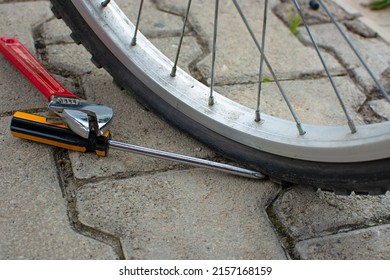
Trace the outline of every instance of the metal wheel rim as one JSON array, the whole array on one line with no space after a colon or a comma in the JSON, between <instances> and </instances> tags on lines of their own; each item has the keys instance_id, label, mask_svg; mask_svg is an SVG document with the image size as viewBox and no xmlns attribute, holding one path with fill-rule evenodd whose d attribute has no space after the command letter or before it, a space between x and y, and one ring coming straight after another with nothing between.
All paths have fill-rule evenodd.
<instances>
[{"instance_id":1,"label":"metal wheel rim","mask_svg":"<svg viewBox=\"0 0 390 280\"><path fill-rule=\"evenodd\" d=\"M99 38L112 52L134 75L174 108L181 111L195 121L230 139L259 150L286 157L305 160L323 162L358 162L382 159L390 157L390 122L361 126L357 126L357 132L352 135L348 127L338 126L320 126L303 124L307 133L300 136L293 122L262 114L262 123L254 122L253 111L215 92L215 105L209 106L207 102L210 89L178 68L176 77L171 77L170 73L173 63L167 58L143 36L139 33L136 46L130 47L130 41L135 27L117 5L112 0L106 8L101 7L101 0L86 1L72 0L76 8Z\"/></svg>"}]
</instances>

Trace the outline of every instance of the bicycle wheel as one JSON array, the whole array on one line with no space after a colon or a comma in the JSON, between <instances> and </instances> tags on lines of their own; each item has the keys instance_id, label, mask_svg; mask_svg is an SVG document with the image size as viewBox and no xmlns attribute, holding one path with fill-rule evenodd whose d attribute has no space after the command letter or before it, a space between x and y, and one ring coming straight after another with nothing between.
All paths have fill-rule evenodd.
<instances>
[{"instance_id":1,"label":"bicycle wheel","mask_svg":"<svg viewBox=\"0 0 390 280\"><path fill-rule=\"evenodd\" d=\"M254 111L221 95L211 89L212 96L216 101L214 105L210 100L210 88L178 68L172 76L172 62L168 59L141 34L137 33L136 43L132 47L131 40L135 35L136 25L132 23L115 2L98 0L84 1L79 0L65 1L51 0L54 14L65 21L72 31L72 36L75 41L83 44L92 55L92 59L97 65L105 68L112 76L116 83L136 94L138 99L167 120L223 155L268 175L273 180L282 184L296 184L333 191L339 194L348 194L352 192L364 194L382 194L390 189L390 122L356 126L356 131L350 131L351 127L336 126L310 125L261 114L261 121L254 121Z\"/></svg>"}]
</instances>

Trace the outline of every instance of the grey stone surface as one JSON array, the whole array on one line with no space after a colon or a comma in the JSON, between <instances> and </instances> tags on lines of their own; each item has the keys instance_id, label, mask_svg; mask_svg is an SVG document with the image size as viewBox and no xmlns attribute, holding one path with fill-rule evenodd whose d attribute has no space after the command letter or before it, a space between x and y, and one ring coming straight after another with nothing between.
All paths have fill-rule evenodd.
<instances>
[{"instance_id":1,"label":"grey stone surface","mask_svg":"<svg viewBox=\"0 0 390 280\"><path fill-rule=\"evenodd\" d=\"M32 52L35 53L33 34L33 30L48 19L53 16L50 9L50 5L48 1L40 1L36 2L12 3L5 3L1 5L0 14L0 32L1 36L9 36L17 38L24 43L27 48Z\"/></svg>"},{"instance_id":2,"label":"grey stone surface","mask_svg":"<svg viewBox=\"0 0 390 280\"><path fill-rule=\"evenodd\" d=\"M46 48L47 55L50 66L55 68L57 71L64 72L64 74L71 73L74 75L81 75L92 71L96 66L90 61L91 55L81 45L73 44L62 44L48 45ZM79 62L82 61L82 63Z\"/></svg>"},{"instance_id":3,"label":"grey stone surface","mask_svg":"<svg viewBox=\"0 0 390 280\"><path fill-rule=\"evenodd\" d=\"M239 16L232 2L228 2L220 4L219 23L220 28L217 39L217 50L215 72L215 82L220 85L225 84L245 83L258 81L259 64L253 63L253 61L260 61L259 52ZM270 13L268 17L269 28L274 31L267 34L265 53L279 79L291 79L309 75L323 75L322 67L313 49L308 48L302 45L297 38L290 33L287 27L282 24L274 14ZM203 45L207 50L204 54L204 58L196 64L204 80L210 82L213 29L211 27L213 22L214 4L210 1L196 1L191 5L193 12L189 17L189 22L196 33L201 36ZM261 1L254 2L241 2L242 8L256 34L260 39L263 6ZM340 73L345 72L333 57L326 55L331 73ZM185 6L178 8L175 1L167 0L159 4L169 11L183 10ZM266 69L265 75L272 78L270 72Z\"/></svg>"},{"instance_id":4,"label":"grey stone surface","mask_svg":"<svg viewBox=\"0 0 390 280\"><path fill-rule=\"evenodd\" d=\"M81 221L88 225L113 234L121 238L126 258L134 259L282 259L286 258L271 224L267 218L264 209L272 200L280 188L269 182L260 182L217 173L207 173L200 169L195 170L173 171L123 180L109 180L94 184L87 184L77 192L78 208Z\"/></svg>"},{"instance_id":5,"label":"grey stone surface","mask_svg":"<svg viewBox=\"0 0 390 280\"><path fill-rule=\"evenodd\" d=\"M216 84L228 84L252 82L258 82L259 63L252 63L260 60L259 52L249 34L246 30L241 20L237 17L232 18L231 14L235 12L232 6L221 5L220 26L222 26L218 38L217 44L218 48L216 59ZM269 24L268 29L274 31L267 33L265 53L278 79L296 79L304 76L317 75L325 75L321 64L314 50L305 46L278 20L276 16L270 13L268 17ZM204 18L210 18L212 13L213 9L209 8L209 13L203 13L203 18L198 18L199 26L195 27L205 33L204 35L211 49L212 43L212 35L208 21ZM262 15L261 9L253 9L252 3L248 2L243 2L242 7L250 22L258 21L259 14ZM211 53L198 63L198 67L205 79L210 78L211 60ZM332 73L337 74L346 73L332 56L325 54L326 59L329 63L329 68ZM261 24L252 24L255 34L261 34L260 28ZM273 79L267 67L265 67L265 76ZM222 30L223 26L229 26L229 29Z\"/></svg>"},{"instance_id":6,"label":"grey stone surface","mask_svg":"<svg viewBox=\"0 0 390 280\"><path fill-rule=\"evenodd\" d=\"M373 100L369 102L369 105L376 113L385 118L388 120L390 120L390 103L383 99L384 100Z\"/></svg>"},{"instance_id":7,"label":"grey stone surface","mask_svg":"<svg viewBox=\"0 0 390 280\"><path fill-rule=\"evenodd\" d=\"M367 92L372 92L375 86L373 81L354 53L349 47L337 30L335 26L331 24L324 24L322 25L316 25L311 27L313 33L319 46L322 46L323 48L332 50L340 62L348 69L352 70L357 81ZM351 32L347 32L350 39L356 46L363 58L378 78L390 65L390 48L386 43L376 38L364 38ZM300 38L309 44L309 38L305 31L301 30L299 34Z\"/></svg>"},{"instance_id":8,"label":"grey stone surface","mask_svg":"<svg viewBox=\"0 0 390 280\"><path fill-rule=\"evenodd\" d=\"M324 78L318 79L283 81L280 83L302 122L310 124L335 125L345 125L347 121L336 95L332 89L328 79ZM262 90L261 111L266 114L283 118L288 119L293 121L291 114L279 90L274 82L263 83ZM366 99L365 95L359 90L348 77L336 77L335 83L339 90L353 119L358 123L362 124L363 120L357 112ZM218 92L237 102L255 110L258 90L258 84L246 84L242 85L222 86L215 88Z\"/></svg>"},{"instance_id":9,"label":"grey stone surface","mask_svg":"<svg viewBox=\"0 0 390 280\"><path fill-rule=\"evenodd\" d=\"M145 36L152 37L157 37L161 35L171 35L180 35L183 23L182 17L177 15L170 13L163 12L156 8L156 3L153 1L145 1L143 5L143 10L140 23L139 29ZM116 2L126 14L132 22L136 22L140 5L139 1L132 1L120 0Z\"/></svg>"},{"instance_id":10,"label":"grey stone surface","mask_svg":"<svg viewBox=\"0 0 390 280\"><path fill-rule=\"evenodd\" d=\"M42 25L41 35L46 45L55 44L70 43L74 43L73 39L70 36L71 32L70 30L63 21L56 19L58 18L53 18Z\"/></svg>"},{"instance_id":11,"label":"grey stone surface","mask_svg":"<svg viewBox=\"0 0 390 280\"><path fill-rule=\"evenodd\" d=\"M0 118L0 150L2 157L0 164L1 179L0 184L1 193L0 200L0 259L115 259L116 255L110 246L79 234L72 229L68 219L66 202L62 195L57 175L52 148L12 137L9 131L10 118Z\"/></svg>"},{"instance_id":12,"label":"grey stone surface","mask_svg":"<svg viewBox=\"0 0 390 280\"><path fill-rule=\"evenodd\" d=\"M273 210L280 221L287 230L290 236L299 240L322 236L341 231L353 230L355 227L370 226L380 223L388 218L390 207L390 195L376 196L337 196L333 194L325 192L313 192L299 188L295 188L284 193L272 204Z\"/></svg>"},{"instance_id":13,"label":"grey stone surface","mask_svg":"<svg viewBox=\"0 0 390 280\"><path fill-rule=\"evenodd\" d=\"M2 74L0 76L0 97L2 101L0 104L0 112L4 113L13 111L18 110L28 110L47 107L47 102L43 95L39 91L1 54L0 55L0 70Z\"/></svg>"},{"instance_id":14,"label":"grey stone surface","mask_svg":"<svg viewBox=\"0 0 390 280\"><path fill-rule=\"evenodd\" d=\"M183 39L182 45L178 62L178 66L188 73L191 74L193 70L192 67L192 63L197 59L202 56L202 52L201 48L198 44L195 37L191 36L185 36ZM167 38L161 38L151 39L151 42L161 50L170 60L174 61L176 57L180 37L169 37Z\"/></svg>"},{"instance_id":15,"label":"grey stone surface","mask_svg":"<svg viewBox=\"0 0 390 280\"><path fill-rule=\"evenodd\" d=\"M1 4L0 15L0 32L1 36L7 36L14 37L21 41L31 53L36 54L34 46L33 29L52 16L48 2L38 2L36 3L23 3ZM27 110L45 107L46 101L23 75L18 72L0 53L0 97L2 101L0 104L0 112L10 112L16 110Z\"/></svg>"},{"instance_id":16,"label":"grey stone surface","mask_svg":"<svg viewBox=\"0 0 390 280\"><path fill-rule=\"evenodd\" d=\"M312 25L330 22L330 18L326 13L324 9L320 8L316 10L311 9L309 5L308 1L302 0L297 0L298 3L304 16L308 24ZM297 17L298 13L292 1L280 1L280 3L274 7L273 11L285 24L285 25L289 26L292 18ZM353 18L355 15L350 13L344 9L340 9L338 5L331 0L324 0L323 2L325 3L333 15L340 21ZM302 21L299 25L303 25Z\"/></svg>"},{"instance_id":17,"label":"grey stone surface","mask_svg":"<svg viewBox=\"0 0 390 280\"><path fill-rule=\"evenodd\" d=\"M389 259L389 195L370 197L352 195L344 197L322 192L314 193L296 185L291 189L282 189L269 181L253 181L217 172L113 150L104 159L93 154L63 153L55 163L52 148L11 137L9 131L10 114L16 110L43 111L46 106L44 98L0 55L0 149L2 156L0 163L0 236L0 259L111 259L115 258L160 259ZM224 160L198 142L185 135L136 102L130 93L118 89L104 70L99 70L91 63L89 54L70 40L68 28L60 21L55 20L49 9L49 1L0 1L0 34L17 37L36 55L34 40L41 39L45 47L42 60L63 84L72 91L77 90L90 101L105 103L114 109L115 115L111 130L113 139L204 158ZM313 49L302 44L303 31L295 38L280 19L272 13L269 18L272 30L267 39L266 52L282 82L304 122L318 120L324 124L339 123L334 96L326 94L327 88ZM257 67L247 68L247 64L260 59L243 26L231 1L221 5L221 19L231 27L218 33L219 50L217 74L218 90L242 103L254 106L247 101L257 94ZM340 75L335 79L353 115L362 104L370 106L376 113L386 117L389 109L377 95L364 97L358 88L362 86L372 90L355 58L341 47L332 29L326 25L314 25L314 31L325 38L320 45L331 51L324 56L330 63L332 72ZM194 71L205 81L209 78L211 39L213 4L209 1L193 1L194 12L190 16L179 65L188 71ZM186 1L146 1L140 28L170 58L174 57L181 28ZM352 37L387 88L390 55L388 45L377 38L361 38L351 33ZM264 113L284 116L286 110L272 82L264 85ZM261 24L253 20L262 10L251 8L264 2L259 0L255 3L240 1L258 35ZM139 1L117 0L131 18L135 20ZM102 231L110 238L121 243L115 248L100 242ZM322 97L313 109L307 105L317 96ZM359 24L354 24L354 33L365 34ZM280 0L271 0L271 8L275 8ZM74 223L82 230L81 234L73 229ZM313 119L307 114L315 110ZM350 69L356 80L347 77L351 73Z\"/></svg>"},{"instance_id":18,"label":"grey stone surface","mask_svg":"<svg viewBox=\"0 0 390 280\"><path fill-rule=\"evenodd\" d=\"M390 229L389 225L381 225L383 226L378 226L329 236L302 241L297 244L296 249L302 259L331 260L340 260L344 259L353 260L388 260L390 257Z\"/></svg>"}]
</instances>

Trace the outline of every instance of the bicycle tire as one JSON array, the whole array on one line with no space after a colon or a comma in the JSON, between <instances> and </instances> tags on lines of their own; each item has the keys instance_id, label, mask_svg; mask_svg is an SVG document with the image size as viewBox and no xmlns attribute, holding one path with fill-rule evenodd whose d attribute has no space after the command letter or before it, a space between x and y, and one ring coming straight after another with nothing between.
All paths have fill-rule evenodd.
<instances>
[{"instance_id":1,"label":"bicycle tire","mask_svg":"<svg viewBox=\"0 0 390 280\"><path fill-rule=\"evenodd\" d=\"M248 146L226 137L195 121L187 115L180 111L157 95L149 85L144 83L121 62L113 53L111 49L102 42L80 13L72 1L51 0L53 12L57 18L62 18L72 31L72 37L77 43L81 43L92 54L92 61L99 67L103 67L113 78L117 84L135 94L137 98L149 108L171 123L208 146L212 149L226 157L265 174L272 180L283 185L300 185L334 192L338 194L347 195L351 193L376 195L386 193L390 188L390 158L355 162L326 162L298 159L267 152Z\"/></svg>"}]
</instances>

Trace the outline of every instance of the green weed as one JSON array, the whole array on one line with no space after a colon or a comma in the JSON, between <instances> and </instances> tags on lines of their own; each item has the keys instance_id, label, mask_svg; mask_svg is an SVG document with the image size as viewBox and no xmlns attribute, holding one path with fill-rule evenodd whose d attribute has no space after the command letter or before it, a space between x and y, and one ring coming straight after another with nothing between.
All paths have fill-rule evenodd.
<instances>
[{"instance_id":1,"label":"green weed","mask_svg":"<svg viewBox=\"0 0 390 280\"><path fill-rule=\"evenodd\" d=\"M298 28L301 22L301 18L300 15L295 13L293 8L291 6L289 10L290 18L290 30L292 34L296 35L298 31Z\"/></svg>"},{"instance_id":2,"label":"green weed","mask_svg":"<svg viewBox=\"0 0 390 280\"><path fill-rule=\"evenodd\" d=\"M373 10L380 10L390 6L390 0L378 0L371 2L369 5L369 7Z\"/></svg>"}]
</instances>

